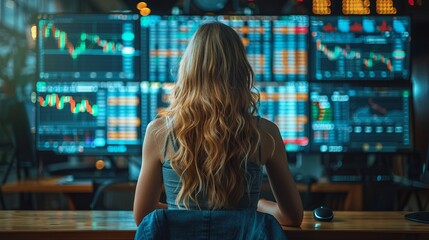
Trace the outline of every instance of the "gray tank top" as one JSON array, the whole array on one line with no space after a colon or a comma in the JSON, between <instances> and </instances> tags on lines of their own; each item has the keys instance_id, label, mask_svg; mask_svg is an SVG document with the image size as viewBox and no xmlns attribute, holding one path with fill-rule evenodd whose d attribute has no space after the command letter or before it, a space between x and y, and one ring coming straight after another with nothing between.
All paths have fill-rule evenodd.
<instances>
[{"instance_id":1,"label":"gray tank top","mask_svg":"<svg viewBox=\"0 0 429 240\"><path fill-rule=\"evenodd\" d=\"M172 144L174 152L178 150L178 146L175 137L171 133L167 138L165 145L164 152L164 160L162 168L163 178L164 187L166 196L166 200L169 209L175 209L184 208L184 205L177 205L175 201L178 194L180 190L182 185L180 177L172 167L171 167L169 159L165 159L166 152L169 142ZM255 162L249 161L247 165L246 173L247 177L244 188L245 190L244 194L238 205L238 209L257 209L257 205L259 198L260 192L260 188L262 183L263 175L262 167ZM202 209L208 209L208 202L206 198L202 198L199 202L199 207ZM190 209L198 209L198 205L190 200L189 205ZM259 158L261 158L261 150L259 146Z\"/></svg>"}]
</instances>

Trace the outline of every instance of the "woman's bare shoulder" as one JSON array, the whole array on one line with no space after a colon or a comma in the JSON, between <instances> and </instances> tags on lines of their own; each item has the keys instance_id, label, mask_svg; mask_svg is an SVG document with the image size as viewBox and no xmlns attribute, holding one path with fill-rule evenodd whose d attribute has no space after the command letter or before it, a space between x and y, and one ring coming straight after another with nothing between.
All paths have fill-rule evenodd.
<instances>
[{"instance_id":1,"label":"woman's bare shoulder","mask_svg":"<svg viewBox=\"0 0 429 240\"><path fill-rule=\"evenodd\" d=\"M264 132L270 135L272 135L279 131L278 128L278 126L273 122L269 120L264 118L260 118L260 123L259 121L260 129L264 131L261 132Z\"/></svg>"},{"instance_id":2,"label":"woman's bare shoulder","mask_svg":"<svg viewBox=\"0 0 429 240\"><path fill-rule=\"evenodd\" d=\"M164 149L165 142L167 138L167 130L165 118L158 118L153 120L147 125L143 145L143 156L147 159L155 159L158 161L162 162L162 154Z\"/></svg>"},{"instance_id":3,"label":"woman's bare shoulder","mask_svg":"<svg viewBox=\"0 0 429 240\"><path fill-rule=\"evenodd\" d=\"M148 126L148 130L157 130L165 128L166 124L166 118L164 117L159 117L161 118L157 118L149 122Z\"/></svg>"},{"instance_id":4,"label":"woman's bare shoulder","mask_svg":"<svg viewBox=\"0 0 429 240\"><path fill-rule=\"evenodd\" d=\"M167 133L167 125L166 118L162 117L161 118L157 118L151 121L147 126L146 131L146 135L156 139L164 139Z\"/></svg>"}]
</instances>

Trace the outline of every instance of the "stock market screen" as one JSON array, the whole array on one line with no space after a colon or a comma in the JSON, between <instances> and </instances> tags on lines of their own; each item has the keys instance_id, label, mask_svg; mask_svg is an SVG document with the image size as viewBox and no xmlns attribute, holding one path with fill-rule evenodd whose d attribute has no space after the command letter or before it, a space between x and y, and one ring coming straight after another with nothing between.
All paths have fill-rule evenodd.
<instances>
[{"instance_id":1,"label":"stock market screen","mask_svg":"<svg viewBox=\"0 0 429 240\"><path fill-rule=\"evenodd\" d=\"M124 80L140 80L140 36L139 15L111 14L95 14L65 15L57 14L55 15L40 15L38 21L38 69L39 79L46 81L62 79L73 81L90 79L93 80L115 80L119 79Z\"/></svg>"},{"instance_id":2,"label":"stock market screen","mask_svg":"<svg viewBox=\"0 0 429 240\"><path fill-rule=\"evenodd\" d=\"M169 106L169 96L174 85L173 83L149 82L141 82L141 114L142 112L141 119L142 124L143 136L145 134L146 128L150 121L154 120L163 110Z\"/></svg>"},{"instance_id":3,"label":"stock market screen","mask_svg":"<svg viewBox=\"0 0 429 240\"><path fill-rule=\"evenodd\" d=\"M141 18L142 80L153 82L174 82L176 75L180 58L190 39L200 25L205 22L218 21L226 24L235 29L240 36L247 52L248 59L254 70L256 81L264 82L303 81L307 80L308 17L303 15L298 16L160 16L150 15Z\"/></svg>"},{"instance_id":4,"label":"stock market screen","mask_svg":"<svg viewBox=\"0 0 429 240\"><path fill-rule=\"evenodd\" d=\"M260 116L275 122L278 126L286 148L290 152L309 151L309 142L308 95L308 82L288 82L286 83L260 83L256 88L262 98L258 107L258 113ZM169 96L174 85L173 83L150 82L142 82L142 115L141 120L142 122L143 134L149 122L157 117L165 108L169 106Z\"/></svg>"},{"instance_id":5,"label":"stock market screen","mask_svg":"<svg viewBox=\"0 0 429 240\"><path fill-rule=\"evenodd\" d=\"M257 88L260 94L260 103L258 111L260 116L274 122L278 126L287 151L292 152L296 152L307 151L309 148L309 137L308 101L308 82L285 82L287 83L273 84L259 84Z\"/></svg>"},{"instance_id":6,"label":"stock market screen","mask_svg":"<svg viewBox=\"0 0 429 240\"><path fill-rule=\"evenodd\" d=\"M386 152L407 151L412 150L413 146L412 112L411 109L411 89L407 86L400 87L354 86L349 84L315 83L310 85L310 102L311 132L312 140L311 146L312 150L322 152L345 152L349 151L370 152Z\"/></svg>"},{"instance_id":7,"label":"stock market screen","mask_svg":"<svg viewBox=\"0 0 429 240\"><path fill-rule=\"evenodd\" d=\"M410 18L403 16L312 16L310 19L310 46L310 58L313 62L310 77L313 80L409 80L410 72Z\"/></svg>"},{"instance_id":8,"label":"stock market screen","mask_svg":"<svg viewBox=\"0 0 429 240\"><path fill-rule=\"evenodd\" d=\"M140 97L140 82L117 82L109 81L87 82L49 82L39 81L36 86L37 95L36 112L36 141L37 149L41 151L52 151L62 154L124 154L124 155L141 153L142 136L140 114L141 116Z\"/></svg>"}]
</instances>

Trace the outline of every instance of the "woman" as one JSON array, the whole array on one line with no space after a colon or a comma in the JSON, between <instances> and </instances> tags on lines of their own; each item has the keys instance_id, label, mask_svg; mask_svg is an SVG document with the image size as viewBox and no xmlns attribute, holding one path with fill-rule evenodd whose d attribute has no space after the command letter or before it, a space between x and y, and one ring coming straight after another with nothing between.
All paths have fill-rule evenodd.
<instances>
[{"instance_id":1,"label":"woman","mask_svg":"<svg viewBox=\"0 0 429 240\"><path fill-rule=\"evenodd\" d=\"M134 205L134 216L137 226L147 214L158 208L207 209L253 209L273 215L280 224L288 226L300 226L303 215L303 209L300 197L290 172L283 142L278 128L274 123L256 116L259 95L253 91L254 84L253 71L248 61L244 47L238 34L231 28L219 22L210 22L202 25L193 36L180 62L177 82L172 92L169 107L161 116L148 125L143 146L142 166L136 189ZM265 164L275 201L259 200L259 192L262 180L262 168ZM163 183L168 204L159 203Z\"/></svg>"}]
</instances>

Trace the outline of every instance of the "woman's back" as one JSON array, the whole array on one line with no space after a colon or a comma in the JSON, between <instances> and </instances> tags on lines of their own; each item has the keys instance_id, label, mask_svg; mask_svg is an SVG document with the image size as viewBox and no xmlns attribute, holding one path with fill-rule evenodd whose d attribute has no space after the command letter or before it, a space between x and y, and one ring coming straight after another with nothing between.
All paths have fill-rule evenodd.
<instances>
[{"instance_id":1,"label":"woman's back","mask_svg":"<svg viewBox=\"0 0 429 240\"><path fill-rule=\"evenodd\" d=\"M241 209L245 208L250 209L256 209L260 194L260 191L263 179L263 166L269 158L274 150L274 140L272 136L276 128L276 126L271 122L263 118L255 117L254 120L257 124L261 141L254 153L245 164L243 164L246 174L246 179L244 187L245 191L242 198L236 208ZM168 131L168 124L164 118L160 118L155 121L157 136L157 142L163 143L162 156L162 174L164 186L164 190L166 195L166 201L170 209L184 208L184 204L177 204L176 201L177 195L182 186L179 174L171 167L170 162L171 157L178 149L178 144L173 134ZM189 207L191 209L209 209L207 198L202 196L199 203L192 202Z\"/></svg>"},{"instance_id":2,"label":"woman's back","mask_svg":"<svg viewBox=\"0 0 429 240\"><path fill-rule=\"evenodd\" d=\"M263 175L261 166L253 162L250 162L246 170L246 174L248 178L245 185L243 186L245 189L243 196L234 209L252 209L256 210L260 194L260 188L262 183ZM183 209L186 207L182 204L177 205L176 200L177 196L182 186L181 182L180 177L175 170L171 168L170 161L166 160L163 164L162 171L163 175L164 189L166 197L166 202L169 209ZM193 201L189 203L188 209L210 209L207 197L201 196L198 203Z\"/></svg>"}]
</instances>

